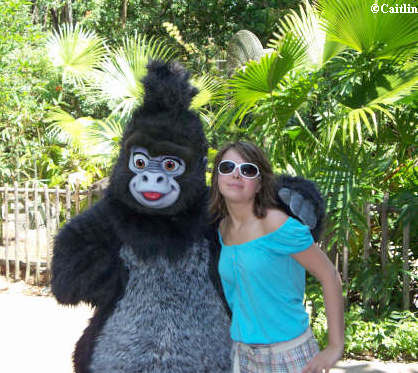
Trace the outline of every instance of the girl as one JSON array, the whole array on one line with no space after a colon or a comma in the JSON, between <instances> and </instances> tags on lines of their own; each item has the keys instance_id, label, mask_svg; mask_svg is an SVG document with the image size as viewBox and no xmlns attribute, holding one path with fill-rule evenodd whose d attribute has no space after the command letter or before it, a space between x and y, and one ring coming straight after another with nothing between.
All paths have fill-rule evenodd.
<instances>
[{"instance_id":1,"label":"girl","mask_svg":"<svg viewBox=\"0 0 418 373\"><path fill-rule=\"evenodd\" d=\"M210 209L212 214L220 220L218 233L221 245L221 252L218 267L226 299L232 311L231 335L232 341L233 373L290 372L317 373L328 372L342 355L344 342L343 304L341 282L339 275L327 257L313 241L309 228L276 207L274 192L274 176L269 163L262 151L253 144L241 142L228 145L218 152L213 170ZM327 316L329 333L329 345L321 353L309 326L309 318L303 304L305 285L305 268L322 283Z\"/></svg>"}]
</instances>

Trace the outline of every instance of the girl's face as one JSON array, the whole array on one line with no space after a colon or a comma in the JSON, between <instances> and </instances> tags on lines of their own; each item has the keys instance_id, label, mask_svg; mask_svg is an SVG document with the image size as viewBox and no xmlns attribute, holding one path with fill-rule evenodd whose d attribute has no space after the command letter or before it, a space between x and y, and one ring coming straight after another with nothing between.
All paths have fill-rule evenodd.
<instances>
[{"instance_id":1,"label":"girl's face","mask_svg":"<svg viewBox=\"0 0 418 373\"><path fill-rule=\"evenodd\" d=\"M226 202L235 202L241 203L254 201L255 196L260 189L261 185L259 177L252 179L248 179L240 175L238 167L231 174L225 175L218 173L218 187L220 192L225 199ZM230 149L222 156L222 161L227 160L231 160L238 164L245 163L247 162L234 149Z\"/></svg>"}]
</instances>

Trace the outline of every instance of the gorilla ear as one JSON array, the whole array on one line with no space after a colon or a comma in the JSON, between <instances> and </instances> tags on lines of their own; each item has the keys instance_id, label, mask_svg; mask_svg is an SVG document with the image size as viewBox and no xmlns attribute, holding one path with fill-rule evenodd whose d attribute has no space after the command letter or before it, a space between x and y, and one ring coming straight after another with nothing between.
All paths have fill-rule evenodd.
<instances>
[{"instance_id":1,"label":"gorilla ear","mask_svg":"<svg viewBox=\"0 0 418 373\"><path fill-rule=\"evenodd\" d=\"M189 83L189 78L190 74L185 70L183 66L178 63L167 63L160 60L151 60L147 67L149 72L142 81L144 86L145 91L143 107L145 111L155 112L162 111L173 111L188 110L193 98L199 91Z\"/></svg>"}]
</instances>

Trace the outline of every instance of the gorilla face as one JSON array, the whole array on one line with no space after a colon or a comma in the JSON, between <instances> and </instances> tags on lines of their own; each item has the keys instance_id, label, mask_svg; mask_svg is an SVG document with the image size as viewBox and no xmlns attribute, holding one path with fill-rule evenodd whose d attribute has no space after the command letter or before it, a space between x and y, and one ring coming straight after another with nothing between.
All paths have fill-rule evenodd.
<instances>
[{"instance_id":1,"label":"gorilla face","mask_svg":"<svg viewBox=\"0 0 418 373\"><path fill-rule=\"evenodd\" d=\"M137 108L124 131L119 158L113 170L108 191L108 196L116 199L134 211L140 214L167 216L177 216L188 213L202 207L202 197L206 192L205 171L208 146L199 115L189 109L191 101L197 90L188 83L189 74L177 64L169 64L153 61L148 67L148 74L143 80L145 92L143 105Z\"/></svg>"},{"instance_id":2,"label":"gorilla face","mask_svg":"<svg viewBox=\"0 0 418 373\"><path fill-rule=\"evenodd\" d=\"M135 175L129 183L129 189L131 194L142 206L157 209L165 208L174 204L177 200L181 192L181 187L174 178L183 174L186 168L185 161L175 155L161 155L152 157L146 148L140 147L133 147L130 152L129 168Z\"/></svg>"}]
</instances>

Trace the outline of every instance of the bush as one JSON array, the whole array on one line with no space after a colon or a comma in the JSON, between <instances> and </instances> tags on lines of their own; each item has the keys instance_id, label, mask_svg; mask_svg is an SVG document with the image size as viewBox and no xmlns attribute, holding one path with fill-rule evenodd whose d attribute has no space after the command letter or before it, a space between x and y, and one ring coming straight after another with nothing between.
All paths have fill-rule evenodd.
<instances>
[{"instance_id":1,"label":"bush","mask_svg":"<svg viewBox=\"0 0 418 373\"><path fill-rule=\"evenodd\" d=\"M418 356L418 318L412 313L408 311L394 311L387 316L366 321L363 309L358 306L353 306L345 314L345 358L358 358L371 357L383 360L416 360ZM315 335L321 348L325 348L328 339L325 309L321 308L315 317L312 322L312 328Z\"/></svg>"}]
</instances>

